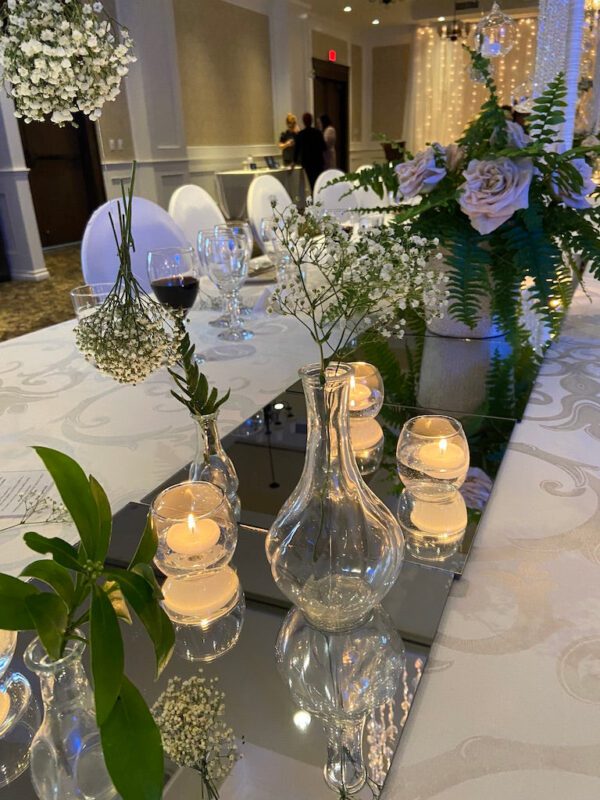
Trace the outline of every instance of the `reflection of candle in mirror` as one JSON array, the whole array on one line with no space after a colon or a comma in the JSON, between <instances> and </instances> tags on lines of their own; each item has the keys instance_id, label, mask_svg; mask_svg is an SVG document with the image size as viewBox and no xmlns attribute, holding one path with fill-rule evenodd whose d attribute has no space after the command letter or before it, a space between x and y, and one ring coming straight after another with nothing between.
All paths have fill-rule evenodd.
<instances>
[{"instance_id":1,"label":"reflection of candle in mirror","mask_svg":"<svg viewBox=\"0 0 600 800\"><path fill-rule=\"evenodd\" d=\"M422 445L419 449L417 454L422 466L423 471L430 476L435 478L450 479L460 477L468 469L468 462L466 454L460 446L445 439L440 440Z\"/></svg>"},{"instance_id":2,"label":"reflection of candle in mirror","mask_svg":"<svg viewBox=\"0 0 600 800\"><path fill-rule=\"evenodd\" d=\"M4 723L7 718L10 711L10 697L7 692L3 685L0 689L0 726Z\"/></svg>"},{"instance_id":3,"label":"reflection of candle in mirror","mask_svg":"<svg viewBox=\"0 0 600 800\"><path fill-rule=\"evenodd\" d=\"M368 408L371 404L371 391L370 387L362 383L357 383L355 377L351 376L350 382L349 403L349 407L350 411L360 411Z\"/></svg>"},{"instance_id":4,"label":"reflection of candle in mirror","mask_svg":"<svg viewBox=\"0 0 600 800\"><path fill-rule=\"evenodd\" d=\"M461 494L457 491L451 502L432 502L415 497L410 516L411 522L417 530L427 535L438 534L453 537L462 532L467 527L467 509Z\"/></svg>"},{"instance_id":5,"label":"reflection of candle in mirror","mask_svg":"<svg viewBox=\"0 0 600 800\"><path fill-rule=\"evenodd\" d=\"M229 567L225 567L219 570L192 578L167 578L162 588L166 612L170 610L176 614L197 620L197 624L207 624L222 615L223 611L228 609L239 589L239 580L235 571Z\"/></svg>"},{"instance_id":6,"label":"reflection of candle in mirror","mask_svg":"<svg viewBox=\"0 0 600 800\"><path fill-rule=\"evenodd\" d=\"M384 435L382 427L375 419L368 418L366 419L350 419L350 436L352 449L355 454L360 451L370 451L380 443Z\"/></svg>"},{"instance_id":7,"label":"reflection of candle in mirror","mask_svg":"<svg viewBox=\"0 0 600 800\"><path fill-rule=\"evenodd\" d=\"M197 555L205 552L217 544L220 537L220 528L215 520L208 518L196 519L193 514L189 514L186 522L179 522L172 525L167 532L166 541L169 548L175 552L185 555Z\"/></svg>"}]
</instances>

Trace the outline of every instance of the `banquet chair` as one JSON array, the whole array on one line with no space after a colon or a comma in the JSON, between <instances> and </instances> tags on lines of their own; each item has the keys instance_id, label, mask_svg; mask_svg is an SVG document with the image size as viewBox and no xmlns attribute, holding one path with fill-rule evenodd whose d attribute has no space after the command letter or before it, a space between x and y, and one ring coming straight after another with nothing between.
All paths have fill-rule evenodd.
<instances>
[{"instance_id":1,"label":"banquet chair","mask_svg":"<svg viewBox=\"0 0 600 800\"><path fill-rule=\"evenodd\" d=\"M256 177L252 182L248 190L247 203L248 219L252 228L255 241L263 253L267 251L261 236L261 223L263 219L267 219L273 216L273 201L279 213L294 204L291 197L281 182L272 175L262 175Z\"/></svg>"},{"instance_id":2,"label":"banquet chair","mask_svg":"<svg viewBox=\"0 0 600 800\"><path fill-rule=\"evenodd\" d=\"M147 271L147 255L149 250L167 247L185 247L189 244L186 236L166 211L156 204L144 198L134 197L132 212L132 234L135 245L135 251L131 251L131 261L133 274L146 292L150 293L151 289ZM81 260L83 276L86 283L113 283L118 273L119 260L109 217L110 211L118 231L118 222L117 199L105 203L94 212L87 223L81 246Z\"/></svg>"},{"instance_id":3,"label":"banquet chair","mask_svg":"<svg viewBox=\"0 0 600 800\"><path fill-rule=\"evenodd\" d=\"M387 199L385 193L383 198L381 198L376 193L373 188L356 186L354 190L357 199L358 207L362 209L372 209L387 205ZM364 170L371 169L373 165L362 165L355 170L358 173Z\"/></svg>"},{"instance_id":4,"label":"banquet chair","mask_svg":"<svg viewBox=\"0 0 600 800\"><path fill-rule=\"evenodd\" d=\"M352 210L359 207L353 184L349 181L344 181L334 185L326 185L331 181L337 178L343 177L345 173L337 169L329 169L321 173L316 179L314 188L313 197L315 203L320 203L324 209L328 211L345 210Z\"/></svg>"},{"instance_id":5,"label":"banquet chair","mask_svg":"<svg viewBox=\"0 0 600 800\"><path fill-rule=\"evenodd\" d=\"M182 230L191 244L196 247L198 231L212 229L215 225L225 224L225 218L218 205L208 192L195 184L189 184L177 188L172 195L169 203L168 212L175 222Z\"/></svg>"}]
</instances>

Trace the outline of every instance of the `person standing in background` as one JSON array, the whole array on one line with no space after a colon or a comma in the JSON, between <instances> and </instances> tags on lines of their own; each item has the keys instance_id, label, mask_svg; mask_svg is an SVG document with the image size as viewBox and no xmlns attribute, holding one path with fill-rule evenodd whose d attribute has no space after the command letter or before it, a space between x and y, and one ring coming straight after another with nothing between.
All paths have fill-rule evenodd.
<instances>
[{"instance_id":1,"label":"person standing in background","mask_svg":"<svg viewBox=\"0 0 600 800\"><path fill-rule=\"evenodd\" d=\"M304 127L296 136L294 158L294 162L302 166L308 178L312 192L317 177L324 170L324 157L326 149L326 145L321 131L313 127L313 116L308 112L303 114L302 120Z\"/></svg>"},{"instance_id":2,"label":"person standing in background","mask_svg":"<svg viewBox=\"0 0 600 800\"><path fill-rule=\"evenodd\" d=\"M336 146L336 131L332 124L330 117L326 114L324 114L319 117L320 126L326 146L324 161L324 169L334 169L337 167Z\"/></svg>"},{"instance_id":3,"label":"person standing in background","mask_svg":"<svg viewBox=\"0 0 600 800\"><path fill-rule=\"evenodd\" d=\"M292 166L294 162L295 141L299 128L296 116L289 112L286 117L286 130L281 133L279 140L279 147L281 151L284 166Z\"/></svg>"}]
</instances>

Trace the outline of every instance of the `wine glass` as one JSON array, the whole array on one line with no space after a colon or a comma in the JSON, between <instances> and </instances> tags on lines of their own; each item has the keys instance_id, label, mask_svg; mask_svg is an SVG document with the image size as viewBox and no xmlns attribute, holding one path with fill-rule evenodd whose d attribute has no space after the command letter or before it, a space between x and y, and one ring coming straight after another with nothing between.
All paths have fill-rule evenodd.
<instances>
[{"instance_id":1,"label":"wine glass","mask_svg":"<svg viewBox=\"0 0 600 800\"><path fill-rule=\"evenodd\" d=\"M200 229L197 236L197 249L202 273L209 278L207 255L207 240L211 238L214 234L214 227L209 229ZM209 321L209 326L214 327L225 328L229 326L230 320L222 298L218 296L216 308L221 308L223 313L217 318Z\"/></svg>"},{"instance_id":2,"label":"wine glass","mask_svg":"<svg viewBox=\"0 0 600 800\"><path fill-rule=\"evenodd\" d=\"M94 284L88 284L77 287L70 291L70 295L75 313L78 320L82 319L94 313L105 301L114 285L107 283L96 283Z\"/></svg>"},{"instance_id":3,"label":"wine glass","mask_svg":"<svg viewBox=\"0 0 600 800\"><path fill-rule=\"evenodd\" d=\"M169 247L149 251L147 258L147 270L151 286L159 302L164 306L177 310L188 312L192 307L197 297L199 288L199 278L198 267L193 248L189 247Z\"/></svg>"},{"instance_id":4,"label":"wine glass","mask_svg":"<svg viewBox=\"0 0 600 800\"><path fill-rule=\"evenodd\" d=\"M255 333L244 328L240 318L240 310L239 291L247 276L248 270L247 243L244 237L229 232L228 234L215 234L211 237L207 237L205 247L205 255L207 263L208 275L215 285L224 295L230 319L228 328L220 333L218 338L227 341L240 341L252 338Z\"/></svg>"},{"instance_id":5,"label":"wine glass","mask_svg":"<svg viewBox=\"0 0 600 800\"><path fill-rule=\"evenodd\" d=\"M236 222L230 222L214 226L214 234L227 235L230 233L241 236L245 239L247 256L248 262L251 258L254 245L254 239L250 223L238 221ZM253 311L251 307L247 306L240 302L240 311L241 315L247 317L252 315Z\"/></svg>"}]
</instances>

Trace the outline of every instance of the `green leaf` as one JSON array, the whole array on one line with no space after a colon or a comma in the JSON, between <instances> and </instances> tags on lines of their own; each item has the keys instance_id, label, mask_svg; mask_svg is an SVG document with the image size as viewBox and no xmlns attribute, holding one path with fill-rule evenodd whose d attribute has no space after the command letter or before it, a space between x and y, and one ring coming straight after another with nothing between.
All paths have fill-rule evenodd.
<instances>
[{"instance_id":1,"label":"green leaf","mask_svg":"<svg viewBox=\"0 0 600 800\"><path fill-rule=\"evenodd\" d=\"M29 612L26 602L27 598L40 593L36 587L15 577L0 573L0 629L9 630L30 630L35 628L35 623Z\"/></svg>"},{"instance_id":2,"label":"green leaf","mask_svg":"<svg viewBox=\"0 0 600 800\"><path fill-rule=\"evenodd\" d=\"M172 623L154 596L154 588L145 578L137 574L123 570L112 570L106 573L107 577L117 581L127 601L131 606L143 624L154 646L156 661L157 674L161 673L171 657L175 641L175 635Z\"/></svg>"},{"instance_id":3,"label":"green leaf","mask_svg":"<svg viewBox=\"0 0 600 800\"><path fill-rule=\"evenodd\" d=\"M156 532L153 527L151 522L150 515L148 515L145 528L135 553L129 565L130 569L138 563L151 563L156 553L158 545L158 538Z\"/></svg>"},{"instance_id":4,"label":"green leaf","mask_svg":"<svg viewBox=\"0 0 600 800\"><path fill-rule=\"evenodd\" d=\"M65 603L68 608L72 608L75 594L75 589L74 584L68 569L67 569L55 561L47 559L32 562L22 570L21 575L35 578L45 583L56 591Z\"/></svg>"},{"instance_id":5,"label":"green leaf","mask_svg":"<svg viewBox=\"0 0 600 800\"><path fill-rule=\"evenodd\" d=\"M111 604L118 618L128 624L132 624L132 619L127 604L118 584L114 581L106 581L102 586L102 590L106 593Z\"/></svg>"},{"instance_id":6,"label":"green leaf","mask_svg":"<svg viewBox=\"0 0 600 800\"><path fill-rule=\"evenodd\" d=\"M104 561L109 548L112 529L112 514L110 504L107 496L103 488L91 474L89 480L90 489L98 510L99 525L98 534L99 532L98 548L94 557L99 561Z\"/></svg>"},{"instance_id":7,"label":"green leaf","mask_svg":"<svg viewBox=\"0 0 600 800\"><path fill-rule=\"evenodd\" d=\"M65 454L53 449L44 447L34 447L53 479L60 495L76 526L84 548L88 557L93 560L101 560L102 543L98 533L100 525L97 505L86 475L77 462Z\"/></svg>"},{"instance_id":8,"label":"green leaf","mask_svg":"<svg viewBox=\"0 0 600 800\"><path fill-rule=\"evenodd\" d=\"M77 549L61 538L55 537L45 537L35 532L26 532L23 537L26 544L32 551L42 554L50 554L57 563L68 569L83 572L83 568L78 559L78 553Z\"/></svg>"},{"instance_id":9,"label":"green leaf","mask_svg":"<svg viewBox=\"0 0 600 800\"><path fill-rule=\"evenodd\" d=\"M160 733L153 718L140 693L127 677L123 676L119 697L106 721L100 727L101 739L106 765L115 787L120 796L129 800L161 800L163 792L164 774L163 752Z\"/></svg>"},{"instance_id":10,"label":"green leaf","mask_svg":"<svg viewBox=\"0 0 600 800\"><path fill-rule=\"evenodd\" d=\"M38 593L29 596L25 599L25 603L34 623L39 637L48 655L55 660L61 658L65 639L65 633L68 621L68 609L64 602L58 595L51 593Z\"/></svg>"},{"instance_id":11,"label":"green leaf","mask_svg":"<svg viewBox=\"0 0 600 800\"><path fill-rule=\"evenodd\" d=\"M150 585L153 591L153 595L156 600L161 600L163 597L162 592L158 583L154 572L151 566L146 563L138 563L132 567L131 571L135 574L137 574L144 578Z\"/></svg>"},{"instance_id":12,"label":"green leaf","mask_svg":"<svg viewBox=\"0 0 600 800\"><path fill-rule=\"evenodd\" d=\"M95 584L91 604L90 641L92 674L94 679L94 691L97 722L100 726L106 721L116 702L121 688L124 670L124 653L122 637L116 613L105 591Z\"/></svg>"}]
</instances>

